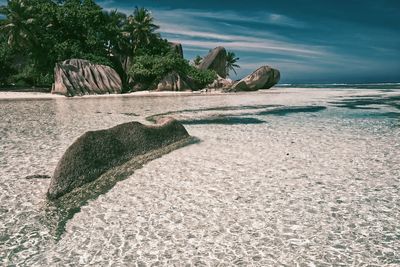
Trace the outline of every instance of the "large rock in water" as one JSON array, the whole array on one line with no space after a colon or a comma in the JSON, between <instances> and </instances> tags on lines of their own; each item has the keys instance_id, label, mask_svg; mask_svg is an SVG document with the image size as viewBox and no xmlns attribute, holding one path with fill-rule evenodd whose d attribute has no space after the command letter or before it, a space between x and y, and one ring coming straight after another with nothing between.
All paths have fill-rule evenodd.
<instances>
[{"instance_id":1,"label":"large rock in water","mask_svg":"<svg viewBox=\"0 0 400 267\"><path fill-rule=\"evenodd\" d=\"M280 79L280 74L279 70L272 68L268 66L262 66L251 74L247 76L235 84L232 88L233 91L254 91L260 89L268 89L278 83Z\"/></svg>"},{"instance_id":2,"label":"large rock in water","mask_svg":"<svg viewBox=\"0 0 400 267\"><path fill-rule=\"evenodd\" d=\"M226 70L226 59L227 53L224 47L217 47L210 51L210 52L202 61L198 67L200 69L204 70L208 69L216 71L216 73L221 77L225 79L227 75Z\"/></svg>"},{"instance_id":3,"label":"large rock in water","mask_svg":"<svg viewBox=\"0 0 400 267\"><path fill-rule=\"evenodd\" d=\"M56 199L78 188L95 180L108 170L116 166L118 166L136 157L161 149L170 145L191 138L182 124L171 118L167 118L157 125L151 126L146 126L138 122L131 122L122 124L106 130L92 131L87 132L77 139L66 151L58 163L51 181L47 194L49 199Z\"/></svg>"},{"instance_id":4,"label":"large rock in water","mask_svg":"<svg viewBox=\"0 0 400 267\"><path fill-rule=\"evenodd\" d=\"M94 64L89 61L80 59L70 59L61 63L57 63L54 70L55 80L52 91L53 94L61 94L67 96L98 94L120 94L122 91L122 82L117 72L110 67L104 65Z\"/></svg>"},{"instance_id":5,"label":"large rock in water","mask_svg":"<svg viewBox=\"0 0 400 267\"><path fill-rule=\"evenodd\" d=\"M169 73L166 77L159 82L156 89L158 91L180 91L191 90L191 88L183 78L177 72L173 71L174 72Z\"/></svg>"}]
</instances>

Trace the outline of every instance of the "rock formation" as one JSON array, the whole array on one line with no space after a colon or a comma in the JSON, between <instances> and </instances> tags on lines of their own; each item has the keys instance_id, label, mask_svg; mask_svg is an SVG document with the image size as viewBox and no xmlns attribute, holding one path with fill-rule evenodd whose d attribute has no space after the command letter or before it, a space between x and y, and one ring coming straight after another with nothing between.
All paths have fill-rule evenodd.
<instances>
[{"instance_id":1,"label":"rock formation","mask_svg":"<svg viewBox=\"0 0 400 267\"><path fill-rule=\"evenodd\" d=\"M174 72L169 73L166 77L159 82L156 89L158 91L180 91L191 90L191 88L183 78L178 73L174 71Z\"/></svg>"},{"instance_id":2,"label":"rock formation","mask_svg":"<svg viewBox=\"0 0 400 267\"><path fill-rule=\"evenodd\" d=\"M221 77L225 79L227 75L226 70L226 59L227 53L224 47L217 47L210 51L210 52L202 61L198 67L200 69L204 70L208 69L216 71L216 73Z\"/></svg>"},{"instance_id":3,"label":"rock formation","mask_svg":"<svg viewBox=\"0 0 400 267\"><path fill-rule=\"evenodd\" d=\"M92 131L87 132L77 139L66 151L58 163L51 181L47 194L48 198L52 200L56 199L81 187L94 181L110 169L133 159L167 147L191 138L182 124L171 118L166 118L157 125L151 126L146 126L138 122L131 122L122 124L106 130Z\"/></svg>"},{"instance_id":4,"label":"rock formation","mask_svg":"<svg viewBox=\"0 0 400 267\"><path fill-rule=\"evenodd\" d=\"M57 63L54 70L55 80L52 90L52 94L61 94L67 96L95 94L120 94L122 91L122 85L120 77L115 70L110 67L104 65L94 64L89 61L80 59L70 59L61 63Z\"/></svg>"},{"instance_id":5,"label":"rock formation","mask_svg":"<svg viewBox=\"0 0 400 267\"><path fill-rule=\"evenodd\" d=\"M272 68L268 66L262 66L251 74L247 76L238 82L232 87L232 91L254 91L260 89L268 89L278 83L280 79L280 74L279 70Z\"/></svg>"},{"instance_id":6,"label":"rock formation","mask_svg":"<svg viewBox=\"0 0 400 267\"><path fill-rule=\"evenodd\" d=\"M171 45L171 50L179 55L183 58L184 57L183 54L183 49L181 44L179 43L169 42L170 47Z\"/></svg>"},{"instance_id":7,"label":"rock formation","mask_svg":"<svg viewBox=\"0 0 400 267\"><path fill-rule=\"evenodd\" d=\"M227 78L223 78L218 75L217 74L217 79L212 83L207 86L207 88L214 89L227 89L232 87L234 83L231 79Z\"/></svg>"}]
</instances>

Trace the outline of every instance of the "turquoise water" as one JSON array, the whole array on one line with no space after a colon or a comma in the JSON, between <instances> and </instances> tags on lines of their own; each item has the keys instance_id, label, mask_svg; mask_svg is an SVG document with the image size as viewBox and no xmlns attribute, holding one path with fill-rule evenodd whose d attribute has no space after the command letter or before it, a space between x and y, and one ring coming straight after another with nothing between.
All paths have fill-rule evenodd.
<instances>
[{"instance_id":1,"label":"turquoise water","mask_svg":"<svg viewBox=\"0 0 400 267\"><path fill-rule=\"evenodd\" d=\"M325 88L338 89L373 89L384 90L388 89L391 90L400 89L400 83L364 83L354 84L338 83L330 84L323 83L319 84L278 84L277 87L294 88L317 88L321 89Z\"/></svg>"},{"instance_id":2,"label":"turquoise water","mask_svg":"<svg viewBox=\"0 0 400 267\"><path fill-rule=\"evenodd\" d=\"M238 265L269 266L289 265L322 266L339 265L376 266L400 264L400 115L400 90L347 89L298 89L290 88L242 94L156 97L63 98L25 101L17 100L0 101L0 266L75 266L79 265L108 266ZM59 159L70 144L86 131L106 128L132 120L148 123L160 116L172 116L182 121L190 134L198 138L199 142L174 151L145 165L104 194L91 200L70 217L64 218L65 227L61 233L54 233L54 226L46 207L45 195L49 179L25 179L33 175L51 175Z\"/></svg>"}]
</instances>

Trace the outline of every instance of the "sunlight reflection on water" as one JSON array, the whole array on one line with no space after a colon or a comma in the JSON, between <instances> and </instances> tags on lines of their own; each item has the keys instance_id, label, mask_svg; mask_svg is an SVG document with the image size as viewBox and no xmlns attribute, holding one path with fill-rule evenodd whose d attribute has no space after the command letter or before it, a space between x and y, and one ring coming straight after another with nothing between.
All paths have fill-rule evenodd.
<instances>
[{"instance_id":1,"label":"sunlight reflection on water","mask_svg":"<svg viewBox=\"0 0 400 267\"><path fill-rule=\"evenodd\" d=\"M258 93L215 96L169 97L116 97L93 99L60 99L41 101L0 101L0 214L0 263L24 265L84 264L101 265L109 263L129 266L134 262L150 265L157 262L161 265L206 264L216 265L220 263L264 266L313 262L317 265L332 264L399 264L400 176L400 132L397 102L392 105L372 103L377 109L353 109L341 106L349 104L348 96L372 94L399 96L399 91L383 92L367 90L307 90L285 89L282 94ZM136 120L147 123L145 117L166 113L184 121L190 134L200 139L200 143L184 147L149 163L105 194L90 202L67 223L65 232L57 243L47 225L43 210L45 193L49 183L48 179L24 179L32 174L51 175L59 158L74 139L86 131L107 128L120 123ZM304 107L302 112L284 112L283 116L275 116L278 109Z\"/></svg>"}]
</instances>

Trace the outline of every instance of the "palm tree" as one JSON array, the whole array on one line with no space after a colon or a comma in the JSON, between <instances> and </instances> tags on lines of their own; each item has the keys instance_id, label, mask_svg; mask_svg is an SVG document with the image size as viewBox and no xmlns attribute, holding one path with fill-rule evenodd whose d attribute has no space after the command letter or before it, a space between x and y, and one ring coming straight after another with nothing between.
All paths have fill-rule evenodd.
<instances>
[{"instance_id":1,"label":"palm tree","mask_svg":"<svg viewBox=\"0 0 400 267\"><path fill-rule=\"evenodd\" d=\"M160 27L154 24L154 19L151 14L148 10L144 8L140 8L136 7L132 16L131 14L127 19L127 24L125 25L124 34L128 38L130 43L133 47L133 53L135 53L139 47L143 47L150 44L151 40L158 35L154 33Z\"/></svg>"},{"instance_id":2,"label":"palm tree","mask_svg":"<svg viewBox=\"0 0 400 267\"><path fill-rule=\"evenodd\" d=\"M109 56L115 54L126 54L128 49L128 45L127 41L124 37L123 32L122 32L126 24L127 16L123 13L119 12L116 10L112 10L112 11L104 13L107 23L106 29L108 42L107 41L106 46Z\"/></svg>"},{"instance_id":3,"label":"palm tree","mask_svg":"<svg viewBox=\"0 0 400 267\"><path fill-rule=\"evenodd\" d=\"M24 47L35 41L32 29L35 19L31 17L32 6L27 5L24 0L9 0L7 6L0 6L0 13L6 17L5 19L1 20L0 25L0 32L5 33L8 38L8 44L13 47L19 48Z\"/></svg>"},{"instance_id":4,"label":"palm tree","mask_svg":"<svg viewBox=\"0 0 400 267\"><path fill-rule=\"evenodd\" d=\"M227 52L226 61L226 72L228 75L229 77L229 72L232 70L235 74L236 76L237 74L235 68L240 68L240 66L236 64L239 59L238 56L237 58L235 54L236 53L228 51L230 52Z\"/></svg>"},{"instance_id":5,"label":"palm tree","mask_svg":"<svg viewBox=\"0 0 400 267\"><path fill-rule=\"evenodd\" d=\"M197 55L193 61L194 65L196 66L200 65L203 59L201 56Z\"/></svg>"}]
</instances>

